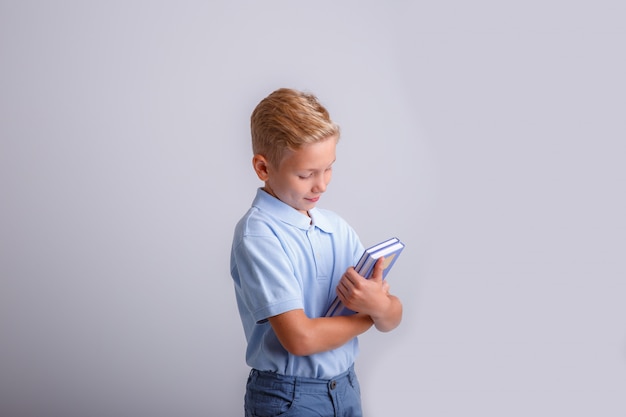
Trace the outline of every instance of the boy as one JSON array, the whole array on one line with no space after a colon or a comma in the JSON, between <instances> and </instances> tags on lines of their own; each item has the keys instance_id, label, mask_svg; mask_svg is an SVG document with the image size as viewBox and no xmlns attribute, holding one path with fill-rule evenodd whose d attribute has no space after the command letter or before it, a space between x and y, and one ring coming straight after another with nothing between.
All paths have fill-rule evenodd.
<instances>
[{"instance_id":1,"label":"boy","mask_svg":"<svg viewBox=\"0 0 626 417\"><path fill-rule=\"evenodd\" d=\"M374 325L379 331L390 331L400 324L403 306L398 298L390 294L388 284L382 280L382 258L377 263L372 277L368 280L356 273L352 267L358 260L364 249L355 232L345 221L333 212L315 207L331 179L339 128L315 96L290 89L278 89L258 104L251 116L251 130L253 150L253 168L264 186L258 190L252 206L236 226L231 253L231 270L239 311L248 345L245 359L252 368L246 387L245 416L362 416L359 385L352 367L358 351L358 336ZM336 294L356 314L334 317L323 317Z\"/></svg>"}]
</instances>

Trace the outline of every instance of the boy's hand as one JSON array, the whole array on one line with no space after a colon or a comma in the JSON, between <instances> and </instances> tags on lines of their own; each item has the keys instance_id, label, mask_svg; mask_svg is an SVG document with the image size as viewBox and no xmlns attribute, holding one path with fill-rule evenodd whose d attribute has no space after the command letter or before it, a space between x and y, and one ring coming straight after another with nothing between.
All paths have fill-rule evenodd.
<instances>
[{"instance_id":1,"label":"boy's hand","mask_svg":"<svg viewBox=\"0 0 626 417\"><path fill-rule=\"evenodd\" d=\"M382 279L383 266L384 258L379 258L376 263L371 277L367 279L356 272L351 266L342 277L337 287L337 294L346 307L354 311L367 314L374 318L387 308L390 302L389 295L389 285L387 281Z\"/></svg>"},{"instance_id":2,"label":"boy's hand","mask_svg":"<svg viewBox=\"0 0 626 417\"><path fill-rule=\"evenodd\" d=\"M384 258L379 258L376 263L371 277L367 279L356 272L353 267L349 268L342 277L337 287L337 294L346 307L352 310L369 315L372 319L376 328L381 331L387 332L398 326L402 318L402 305L399 299L389 293L389 285L387 281L382 278Z\"/></svg>"}]
</instances>

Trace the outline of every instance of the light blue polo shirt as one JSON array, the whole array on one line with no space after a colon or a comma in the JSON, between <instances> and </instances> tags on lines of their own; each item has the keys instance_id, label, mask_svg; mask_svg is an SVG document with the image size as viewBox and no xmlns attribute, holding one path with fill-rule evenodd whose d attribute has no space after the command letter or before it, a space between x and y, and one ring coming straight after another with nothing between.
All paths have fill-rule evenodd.
<instances>
[{"instance_id":1,"label":"light blue polo shirt","mask_svg":"<svg viewBox=\"0 0 626 417\"><path fill-rule=\"evenodd\" d=\"M282 374L329 379L345 371L353 364L358 352L358 342L356 338L337 349L308 356L295 356L286 351L280 343L267 319L273 316L296 309L302 309L309 318L322 317L334 298L336 285L347 268L356 264L364 249L356 233L343 219L333 212L316 208L309 211L310 218L259 188L250 209L238 223L235 229L231 254L231 273L234 283L239 311L248 345L246 355L247 364L254 369L272 371Z\"/></svg>"}]
</instances>

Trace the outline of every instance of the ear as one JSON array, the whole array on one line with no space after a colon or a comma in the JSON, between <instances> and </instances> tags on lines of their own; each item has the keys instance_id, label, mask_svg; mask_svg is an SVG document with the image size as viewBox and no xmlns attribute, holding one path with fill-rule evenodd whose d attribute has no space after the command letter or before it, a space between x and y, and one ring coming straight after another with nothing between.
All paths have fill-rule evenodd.
<instances>
[{"instance_id":1,"label":"ear","mask_svg":"<svg viewBox=\"0 0 626 417\"><path fill-rule=\"evenodd\" d=\"M267 160L264 156L259 154L255 154L252 159L253 167L258 177L262 181L267 181L269 177L268 168L269 164Z\"/></svg>"}]
</instances>

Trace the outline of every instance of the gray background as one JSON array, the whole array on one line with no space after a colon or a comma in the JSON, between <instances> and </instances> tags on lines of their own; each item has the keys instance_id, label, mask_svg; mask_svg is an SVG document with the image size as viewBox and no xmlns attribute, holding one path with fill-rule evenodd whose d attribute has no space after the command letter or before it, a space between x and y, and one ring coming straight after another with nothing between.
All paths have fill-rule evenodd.
<instances>
[{"instance_id":1,"label":"gray background","mask_svg":"<svg viewBox=\"0 0 626 417\"><path fill-rule=\"evenodd\" d=\"M259 184L250 166L248 116L258 101L275 88L287 86L316 92L343 130L333 182L319 206L336 210L356 228L366 246L396 234L408 247L388 279L405 304L404 324L392 334L366 333L358 366L368 416L626 416L626 210L624 157L626 149L626 16L623 1L561 1L319 2L1 1L0 5L0 415L4 416L240 416L245 379L244 342L227 265L233 225L248 207Z\"/></svg>"}]
</instances>

